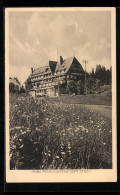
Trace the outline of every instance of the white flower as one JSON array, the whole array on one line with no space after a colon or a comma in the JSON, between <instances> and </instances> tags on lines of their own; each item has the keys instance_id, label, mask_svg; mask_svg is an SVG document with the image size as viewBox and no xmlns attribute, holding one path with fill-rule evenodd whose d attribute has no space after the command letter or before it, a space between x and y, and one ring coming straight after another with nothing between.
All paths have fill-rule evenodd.
<instances>
[{"instance_id":1,"label":"white flower","mask_svg":"<svg viewBox=\"0 0 120 195\"><path fill-rule=\"evenodd\" d=\"M18 148L23 148L24 145L22 145Z\"/></svg>"},{"instance_id":2,"label":"white flower","mask_svg":"<svg viewBox=\"0 0 120 195\"><path fill-rule=\"evenodd\" d=\"M101 143L104 145L106 145L106 143L104 142Z\"/></svg>"},{"instance_id":3,"label":"white flower","mask_svg":"<svg viewBox=\"0 0 120 195\"><path fill-rule=\"evenodd\" d=\"M57 159L59 159L59 156L56 156Z\"/></svg>"}]
</instances>

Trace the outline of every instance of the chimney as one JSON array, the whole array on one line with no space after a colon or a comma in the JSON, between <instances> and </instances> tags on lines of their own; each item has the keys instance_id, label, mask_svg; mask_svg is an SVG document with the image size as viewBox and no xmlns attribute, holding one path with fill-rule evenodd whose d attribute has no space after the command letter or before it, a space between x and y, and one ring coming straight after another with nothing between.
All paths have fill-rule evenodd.
<instances>
[{"instance_id":1,"label":"chimney","mask_svg":"<svg viewBox=\"0 0 120 195\"><path fill-rule=\"evenodd\" d=\"M33 73L33 68L31 68L31 73Z\"/></svg>"},{"instance_id":2,"label":"chimney","mask_svg":"<svg viewBox=\"0 0 120 195\"><path fill-rule=\"evenodd\" d=\"M63 59L61 55L60 57L60 65L62 65L63 61Z\"/></svg>"}]
</instances>

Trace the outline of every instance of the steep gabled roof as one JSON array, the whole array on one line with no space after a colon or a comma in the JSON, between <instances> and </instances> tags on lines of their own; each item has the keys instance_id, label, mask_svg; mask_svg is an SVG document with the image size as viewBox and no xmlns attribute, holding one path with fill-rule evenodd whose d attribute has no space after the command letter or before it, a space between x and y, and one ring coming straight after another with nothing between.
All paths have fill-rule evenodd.
<instances>
[{"instance_id":1,"label":"steep gabled roof","mask_svg":"<svg viewBox=\"0 0 120 195\"><path fill-rule=\"evenodd\" d=\"M43 73L46 67L47 66L45 66L35 69L32 75L40 73Z\"/></svg>"},{"instance_id":2,"label":"steep gabled roof","mask_svg":"<svg viewBox=\"0 0 120 195\"><path fill-rule=\"evenodd\" d=\"M36 74L45 72L47 70L48 71L49 70L50 71L49 65L49 61L46 65L39 68L35 69L32 75L35 75Z\"/></svg>"},{"instance_id":3,"label":"steep gabled roof","mask_svg":"<svg viewBox=\"0 0 120 195\"><path fill-rule=\"evenodd\" d=\"M68 71L73 61L74 57L73 57L63 60L63 62L61 65L59 61L57 64L56 69L55 71L59 71L63 69L65 69L65 73Z\"/></svg>"},{"instance_id":4,"label":"steep gabled roof","mask_svg":"<svg viewBox=\"0 0 120 195\"><path fill-rule=\"evenodd\" d=\"M65 70L64 71L64 73L67 73L71 66L75 61L79 63L81 70L84 71L83 67L82 66L79 62L75 57L73 57L63 60L63 62L60 66L60 62L57 63L57 66L55 71Z\"/></svg>"},{"instance_id":5,"label":"steep gabled roof","mask_svg":"<svg viewBox=\"0 0 120 195\"><path fill-rule=\"evenodd\" d=\"M46 73L50 73L51 71L49 63L55 63L53 64L57 63L56 64L58 63L55 61L49 61L46 65L41 67L34 70L33 74L30 75L41 74L39 73L43 74Z\"/></svg>"}]
</instances>

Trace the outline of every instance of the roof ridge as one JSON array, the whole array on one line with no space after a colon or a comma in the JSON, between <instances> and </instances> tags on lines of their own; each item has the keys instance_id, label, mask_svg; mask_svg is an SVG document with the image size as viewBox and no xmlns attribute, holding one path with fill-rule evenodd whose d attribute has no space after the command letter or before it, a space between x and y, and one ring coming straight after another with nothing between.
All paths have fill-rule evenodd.
<instances>
[{"instance_id":1,"label":"roof ridge","mask_svg":"<svg viewBox=\"0 0 120 195\"><path fill-rule=\"evenodd\" d=\"M52 62L56 62L57 64L57 61L51 60L49 60L46 64L38 68L37 68L33 70L37 70L43 67L49 67L49 64L47 64L51 61Z\"/></svg>"}]
</instances>

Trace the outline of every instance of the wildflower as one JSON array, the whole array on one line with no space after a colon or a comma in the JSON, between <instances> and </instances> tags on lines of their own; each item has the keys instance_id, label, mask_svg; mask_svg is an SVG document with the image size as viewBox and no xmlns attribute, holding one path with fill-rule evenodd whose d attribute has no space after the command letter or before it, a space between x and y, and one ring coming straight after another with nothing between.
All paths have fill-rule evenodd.
<instances>
[{"instance_id":1,"label":"wildflower","mask_svg":"<svg viewBox=\"0 0 120 195\"><path fill-rule=\"evenodd\" d=\"M63 135L66 135L64 132Z\"/></svg>"},{"instance_id":2,"label":"wildflower","mask_svg":"<svg viewBox=\"0 0 120 195\"><path fill-rule=\"evenodd\" d=\"M79 131L81 129L77 128L76 128L75 132Z\"/></svg>"},{"instance_id":3,"label":"wildflower","mask_svg":"<svg viewBox=\"0 0 120 195\"><path fill-rule=\"evenodd\" d=\"M22 132L21 134L26 134L26 132Z\"/></svg>"},{"instance_id":4,"label":"wildflower","mask_svg":"<svg viewBox=\"0 0 120 195\"><path fill-rule=\"evenodd\" d=\"M57 159L59 159L59 156L56 156Z\"/></svg>"},{"instance_id":5,"label":"wildflower","mask_svg":"<svg viewBox=\"0 0 120 195\"><path fill-rule=\"evenodd\" d=\"M62 155L65 155L65 152L61 152Z\"/></svg>"},{"instance_id":6,"label":"wildflower","mask_svg":"<svg viewBox=\"0 0 120 195\"><path fill-rule=\"evenodd\" d=\"M83 139L83 137L80 138Z\"/></svg>"},{"instance_id":7,"label":"wildflower","mask_svg":"<svg viewBox=\"0 0 120 195\"><path fill-rule=\"evenodd\" d=\"M40 128L36 128L36 131L40 131L41 129Z\"/></svg>"},{"instance_id":8,"label":"wildflower","mask_svg":"<svg viewBox=\"0 0 120 195\"><path fill-rule=\"evenodd\" d=\"M47 122L49 119L50 118L46 118Z\"/></svg>"},{"instance_id":9,"label":"wildflower","mask_svg":"<svg viewBox=\"0 0 120 195\"><path fill-rule=\"evenodd\" d=\"M16 149L16 145L13 145L12 148L15 149Z\"/></svg>"},{"instance_id":10,"label":"wildflower","mask_svg":"<svg viewBox=\"0 0 120 195\"><path fill-rule=\"evenodd\" d=\"M86 130L86 133L88 133L88 130Z\"/></svg>"},{"instance_id":11,"label":"wildflower","mask_svg":"<svg viewBox=\"0 0 120 195\"><path fill-rule=\"evenodd\" d=\"M81 129L83 132L85 129L85 127L83 125Z\"/></svg>"},{"instance_id":12,"label":"wildflower","mask_svg":"<svg viewBox=\"0 0 120 195\"><path fill-rule=\"evenodd\" d=\"M18 148L23 148L24 145L22 145Z\"/></svg>"},{"instance_id":13,"label":"wildflower","mask_svg":"<svg viewBox=\"0 0 120 195\"><path fill-rule=\"evenodd\" d=\"M72 128L68 128L67 130L70 131L68 130L72 130Z\"/></svg>"},{"instance_id":14,"label":"wildflower","mask_svg":"<svg viewBox=\"0 0 120 195\"><path fill-rule=\"evenodd\" d=\"M105 144L107 143L103 142L102 141L103 145L107 145Z\"/></svg>"}]
</instances>

